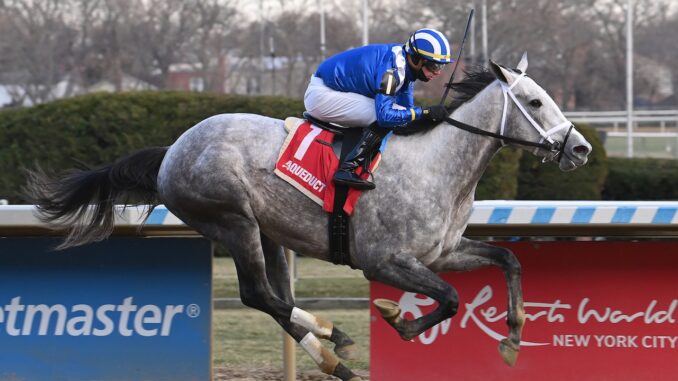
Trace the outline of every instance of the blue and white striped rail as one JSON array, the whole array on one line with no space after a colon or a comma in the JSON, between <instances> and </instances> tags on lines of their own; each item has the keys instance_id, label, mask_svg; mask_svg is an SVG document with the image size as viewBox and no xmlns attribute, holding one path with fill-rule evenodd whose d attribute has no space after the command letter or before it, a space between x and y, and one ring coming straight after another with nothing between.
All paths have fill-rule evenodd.
<instances>
[{"instance_id":1,"label":"blue and white striped rail","mask_svg":"<svg viewBox=\"0 0 678 381\"><path fill-rule=\"evenodd\" d=\"M534 224L539 225L570 224L603 224L608 225L631 224L641 224L678 225L678 202L616 202L582 201L563 202L559 201L476 201L473 210L468 225L502 224L511 225ZM158 207L152 212L147 224L151 225L176 224L182 222L163 207Z\"/></svg>"},{"instance_id":2,"label":"blue and white striped rail","mask_svg":"<svg viewBox=\"0 0 678 381\"><path fill-rule=\"evenodd\" d=\"M580 201L565 202L557 201L479 201L474 203L474 208L468 224L502 224L511 225L534 224L538 225L575 224L579 225L592 224L614 225L629 224L678 225L678 202L642 202L622 201L618 202Z\"/></svg>"},{"instance_id":3,"label":"blue and white striped rail","mask_svg":"<svg viewBox=\"0 0 678 381\"><path fill-rule=\"evenodd\" d=\"M468 225L521 225L525 224L542 225L569 224L595 224L599 225L640 224L675 225L678 227L678 202L616 202L582 201L563 202L559 201L476 201ZM147 225L179 225L183 223L162 205L153 211L147 221Z\"/></svg>"},{"instance_id":4,"label":"blue and white striped rail","mask_svg":"<svg viewBox=\"0 0 678 381\"><path fill-rule=\"evenodd\" d=\"M476 201L474 205L466 235L639 235L655 235L678 236L678 202L590 201ZM35 217L35 207L27 205L0 205L0 233L7 235L17 232L35 231L42 232L48 227ZM150 215L143 229L145 235L186 234L196 234L193 230L162 206L157 206ZM140 207L119 208L119 214L116 218L116 229L132 231L143 221L144 208Z\"/></svg>"},{"instance_id":5,"label":"blue and white striped rail","mask_svg":"<svg viewBox=\"0 0 678 381\"><path fill-rule=\"evenodd\" d=\"M30 235L59 234L52 231L47 224L41 222L35 215L36 207L29 205L0 205L0 235ZM158 206L151 214L142 231L142 235L193 235L197 233L172 214L163 206ZM120 234L135 235L145 216L146 208L133 206L129 207L117 206L117 211L115 217L115 232Z\"/></svg>"}]
</instances>

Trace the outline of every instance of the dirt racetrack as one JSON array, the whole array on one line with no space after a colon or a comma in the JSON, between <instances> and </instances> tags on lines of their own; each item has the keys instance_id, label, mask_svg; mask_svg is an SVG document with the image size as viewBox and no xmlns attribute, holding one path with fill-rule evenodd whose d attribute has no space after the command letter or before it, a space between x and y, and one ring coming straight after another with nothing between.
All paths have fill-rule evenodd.
<instances>
[{"instance_id":1,"label":"dirt racetrack","mask_svg":"<svg viewBox=\"0 0 678 381\"><path fill-rule=\"evenodd\" d=\"M283 380L283 373L281 369L265 368L214 368L214 381L274 381ZM297 381L335 381L339 379L326 375L319 371L304 371L302 372L297 372ZM356 370L356 374L360 375L364 380L368 380L368 371Z\"/></svg>"}]
</instances>

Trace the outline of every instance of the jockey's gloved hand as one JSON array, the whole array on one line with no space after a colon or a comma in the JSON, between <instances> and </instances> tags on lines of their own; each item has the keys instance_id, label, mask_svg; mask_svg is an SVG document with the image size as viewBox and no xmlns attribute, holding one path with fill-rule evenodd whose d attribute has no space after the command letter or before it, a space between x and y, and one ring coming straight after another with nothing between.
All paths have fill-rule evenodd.
<instances>
[{"instance_id":1,"label":"jockey's gloved hand","mask_svg":"<svg viewBox=\"0 0 678 381\"><path fill-rule=\"evenodd\" d=\"M422 119L431 121L436 122L440 122L444 120L448 116L448 112L444 105L434 105L427 108L424 108L422 114Z\"/></svg>"}]
</instances>

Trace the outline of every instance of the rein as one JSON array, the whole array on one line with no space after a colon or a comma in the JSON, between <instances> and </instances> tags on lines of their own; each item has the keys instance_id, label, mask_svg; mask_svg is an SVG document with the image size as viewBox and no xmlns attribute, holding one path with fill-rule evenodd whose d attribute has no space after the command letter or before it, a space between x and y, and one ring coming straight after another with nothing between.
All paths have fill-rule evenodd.
<instances>
[{"instance_id":1,"label":"rein","mask_svg":"<svg viewBox=\"0 0 678 381\"><path fill-rule=\"evenodd\" d=\"M440 105L443 105L447 97L452 84L453 83L455 74L460 60L462 55L463 49L469 30L473 17L475 10L472 8L470 11L465 29L464 35L461 43L458 55L454 68L447 85L445 86L446 88L440 102Z\"/></svg>"},{"instance_id":2,"label":"rein","mask_svg":"<svg viewBox=\"0 0 678 381\"><path fill-rule=\"evenodd\" d=\"M519 139L484 130L448 117L444 121L456 127L469 132L502 140L502 141L512 143L539 148L551 151L558 150L560 149L560 142L548 143L541 143Z\"/></svg>"},{"instance_id":3,"label":"rein","mask_svg":"<svg viewBox=\"0 0 678 381\"><path fill-rule=\"evenodd\" d=\"M499 139L504 146L507 142L530 147L535 147L535 151L540 148L557 153L550 158L544 158L544 162L559 159L563 153L573 127L572 123L568 121L559 124L546 131L530 116L512 91L512 88L526 75L523 71L510 86L504 82L500 81L504 98L504 103L500 128L500 133L495 133L478 128L449 117L445 118L446 122L460 129L476 134ZM535 129L542 137L539 142L535 142L511 137L504 135L509 97ZM564 128L569 128L563 142L555 141L550 136Z\"/></svg>"}]
</instances>

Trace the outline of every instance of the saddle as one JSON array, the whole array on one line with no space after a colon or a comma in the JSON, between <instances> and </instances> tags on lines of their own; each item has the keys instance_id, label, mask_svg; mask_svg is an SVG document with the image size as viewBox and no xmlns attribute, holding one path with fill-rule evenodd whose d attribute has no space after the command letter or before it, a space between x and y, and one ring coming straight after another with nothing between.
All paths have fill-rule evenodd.
<instances>
[{"instance_id":1,"label":"saddle","mask_svg":"<svg viewBox=\"0 0 678 381\"><path fill-rule=\"evenodd\" d=\"M323 130L328 131L334 135L332 146L332 148L339 160L343 160L346 154L351 151L358 141L362 132L362 128L347 128L337 124L320 120L311 116L308 112L303 112L303 119L309 122L315 126ZM347 150L342 156L342 148Z\"/></svg>"},{"instance_id":2,"label":"saddle","mask_svg":"<svg viewBox=\"0 0 678 381\"><path fill-rule=\"evenodd\" d=\"M332 179L339 166L340 160L343 160L359 141L362 133L361 128L345 128L339 125L321 121L304 112L304 119L290 117L285 120L285 127L289 134L282 148L276 164L275 173L317 203L329 214L329 232L331 261L336 264L344 264L355 268L350 262L349 241L349 228L350 216L362 191L333 183ZM378 150L368 169L358 168L358 175L367 177L378 165L380 156Z\"/></svg>"}]
</instances>

